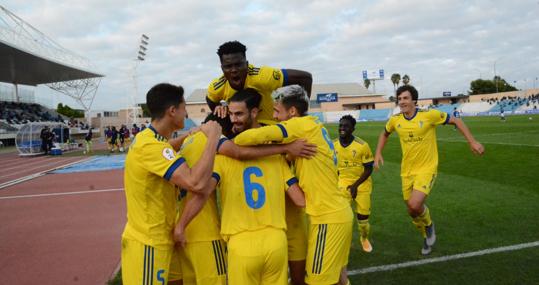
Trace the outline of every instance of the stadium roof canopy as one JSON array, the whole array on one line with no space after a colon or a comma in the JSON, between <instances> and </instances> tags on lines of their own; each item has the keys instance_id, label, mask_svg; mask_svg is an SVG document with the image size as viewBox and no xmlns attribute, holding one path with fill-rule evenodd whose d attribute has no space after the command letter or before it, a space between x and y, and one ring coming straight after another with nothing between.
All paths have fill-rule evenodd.
<instances>
[{"instance_id":1,"label":"stadium roof canopy","mask_svg":"<svg viewBox=\"0 0 539 285\"><path fill-rule=\"evenodd\" d=\"M88 60L62 47L44 34L0 5L0 82L35 86L41 84L47 84L50 88L63 93L75 99L88 111L93 101L102 75L96 72Z\"/></svg>"}]
</instances>

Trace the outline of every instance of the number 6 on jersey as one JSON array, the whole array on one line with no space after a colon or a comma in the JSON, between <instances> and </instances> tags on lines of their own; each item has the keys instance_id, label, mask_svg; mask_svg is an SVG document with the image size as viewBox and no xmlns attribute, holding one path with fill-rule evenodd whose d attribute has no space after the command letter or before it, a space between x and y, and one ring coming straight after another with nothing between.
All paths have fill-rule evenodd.
<instances>
[{"instance_id":1,"label":"number 6 on jersey","mask_svg":"<svg viewBox=\"0 0 539 285\"><path fill-rule=\"evenodd\" d=\"M246 202L249 207L254 209L258 209L262 207L265 202L265 190L263 186L259 183L251 182L251 175L253 174L257 177L261 177L263 174L260 168L256 167L249 167L244 170L243 175L243 182Z\"/></svg>"}]
</instances>

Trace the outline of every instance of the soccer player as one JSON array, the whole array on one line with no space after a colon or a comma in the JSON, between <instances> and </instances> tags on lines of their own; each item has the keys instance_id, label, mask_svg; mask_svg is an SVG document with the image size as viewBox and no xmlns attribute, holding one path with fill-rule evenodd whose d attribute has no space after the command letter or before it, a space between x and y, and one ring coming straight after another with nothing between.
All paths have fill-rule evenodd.
<instances>
[{"instance_id":1,"label":"soccer player","mask_svg":"<svg viewBox=\"0 0 539 285\"><path fill-rule=\"evenodd\" d=\"M173 250L173 231L175 227L177 186L196 192L203 192L208 186L212 171L216 148L222 128L215 122L209 122L201 126L201 131L205 133L208 139L205 149L199 161L191 168L185 163L185 159L176 153L167 141L174 131L183 128L186 113L182 87L163 83L152 87L147 93L146 102L152 118L151 126L138 134L127 155L125 164L124 183L127 205L127 222L122 237L122 276L123 284L163 284L167 282L170 260Z\"/></svg>"},{"instance_id":2,"label":"soccer player","mask_svg":"<svg viewBox=\"0 0 539 285\"><path fill-rule=\"evenodd\" d=\"M224 118L228 115L227 107L219 105L221 100L227 101L238 91L243 89L252 88L262 95L262 99L258 120L272 120L273 101L271 97L272 91L282 86L298 84L307 89L309 96L312 84L312 77L310 73L301 70L285 69L277 69L265 66L257 67L250 65L246 58L246 52L247 48L241 43L237 41L225 42L220 46L217 52L219 57L223 74L221 77L215 79L209 84L207 97L206 100L210 109L216 113L219 117Z\"/></svg>"},{"instance_id":3,"label":"soccer player","mask_svg":"<svg viewBox=\"0 0 539 285\"><path fill-rule=\"evenodd\" d=\"M436 240L435 228L431 218L429 208L424 204L431 191L437 174L438 158L436 135L436 126L443 124L452 124L456 126L468 142L471 150L474 154L483 155L484 147L476 141L467 127L460 119L451 116L447 113L432 109L427 111L420 110L416 107L418 98L418 91L411 85L400 86L396 91L397 100L401 113L392 116L386 124L385 129L380 135L375 153L374 165L376 169L383 164L382 152L390 134L396 130L399 137L402 150L401 176L403 196L413 223L419 230L424 240L421 251L422 255L429 255Z\"/></svg>"},{"instance_id":4,"label":"soccer player","mask_svg":"<svg viewBox=\"0 0 539 285\"><path fill-rule=\"evenodd\" d=\"M337 156L339 173L339 189L345 193L349 198L354 199L361 244L364 252L371 252L373 248L368 239L370 228L369 219L371 204L372 180L371 176L373 168L373 156L368 143L353 135L355 129L356 121L351 115L344 115L339 121L339 138L334 141Z\"/></svg>"},{"instance_id":5,"label":"soccer player","mask_svg":"<svg viewBox=\"0 0 539 285\"><path fill-rule=\"evenodd\" d=\"M290 267L290 273L293 284L303 284L306 252L306 226L303 212L288 198L286 198L286 215L289 265ZM282 144L266 145L259 147L239 147L230 140L221 139L218 149L218 153L234 158L242 160L260 158L266 156L283 153L287 153L288 155L308 158L316 153L316 146L308 144L299 140L289 144ZM256 119L261 98L260 94L253 89L244 89L236 93L230 100L230 115L232 118L233 128L236 134L250 128L259 126ZM176 228L176 234L180 243L185 243L182 240L192 226L185 228L187 224L198 223L200 219L197 218L190 223L191 217L196 214L201 205L195 206L192 204L202 202L193 200L186 202L185 210ZM191 138L187 138L181 150L198 147L199 149L202 144L193 142ZM224 133L228 122L211 114L207 119L213 119L217 120L222 124ZM192 240L187 239L187 245ZM197 195L196 199L202 198Z\"/></svg>"},{"instance_id":6,"label":"soccer player","mask_svg":"<svg viewBox=\"0 0 539 285\"><path fill-rule=\"evenodd\" d=\"M353 215L347 198L338 188L337 159L334 146L326 130L316 117L307 116L309 100L305 90L301 86L293 85L277 89L274 93L276 101L274 108L274 117L281 123L274 125L248 130L238 135L234 140L237 145L255 145L270 142L289 142L299 139L304 139L318 146L316 155L310 159L298 158L294 160L294 167L300 186L305 193L306 205L306 212L310 221L308 239L305 283L310 284L347 284L346 268L351 243Z\"/></svg>"},{"instance_id":7,"label":"soccer player","mask_svg":"<svg viewBox=\"0 0 539 285\"><path fill-rule=\"evenodd\" d=\"M287 246L285 212L285 190L293 203L303 208L305 202L303 194L297 184L297 180L293 175L284 158L280 155L273 155L262 158L242 161L219 155L217 155L214 172L214 183L219 182L219 189L221 196L222 219L221 224L221 233L228 242L229 284L287 284ZM259 126L257 119L258 106L262 97L255 90L247 89L236 93L231 100L230 109L232 120L239 131ZM183 215L177 227L181 227L185 215Z\"/></svg>"}]
</instances>

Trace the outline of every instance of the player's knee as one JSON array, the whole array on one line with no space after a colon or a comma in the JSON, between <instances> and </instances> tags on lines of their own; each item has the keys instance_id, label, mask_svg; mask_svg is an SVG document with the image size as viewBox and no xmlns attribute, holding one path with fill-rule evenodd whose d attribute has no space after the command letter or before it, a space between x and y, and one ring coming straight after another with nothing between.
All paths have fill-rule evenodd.
<instances>
[{"instance_id":1,"label":"player's knee","mask_svg":"<svg viewBox=\"0 0 539 285\"><path fill-rule=\"evenodd\" d=\"M423 207L422 203L415 201L409 200L407 204L408 212L412 217L414 217L418 216L422 213Z\"/></svg>"}]
</instances>

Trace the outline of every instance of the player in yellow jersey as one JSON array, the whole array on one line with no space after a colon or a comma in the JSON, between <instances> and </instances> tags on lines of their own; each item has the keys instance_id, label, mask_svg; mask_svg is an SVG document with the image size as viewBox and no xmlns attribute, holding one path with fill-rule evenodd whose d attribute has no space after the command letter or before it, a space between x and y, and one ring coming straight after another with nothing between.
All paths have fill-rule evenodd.
<instances>
[{"instance_id":1,"label":"player in yellow jersey","mask_svg":"<svg viewBox=\"0 0 539 285\"><path fill-rule=\"evenodd\" d=\"M285 231L286 227L284 190L288 188L287 192L293 202L304 207L304 196L283 157L279 155L273 155L262 158L240 161L222 156L217 156L215 168L215 181L220 183L219 189L221 196L222 219L221 228L221 234L228 240L229 268L229 284L286 284L287 280L286 262L287 258L287 245ZM237 130L241 130L259 126L256 117L261 97L255 90L245 89L235 94L231 101L230 108L232 119ZM261 151L270 148L279 148L283 146L264 146ZM181 219L177 227L184 223L185 214ZM228 141L223 143L221 147L225 147L231 143Z\"/></svg>"},{"instance_id":2,"label":"player in yellow jersey","mask_svg":"<svg viewBox=\"0 0 539 285\"><path fill-rule=\"evenodd\" d=\"M383 164L382 151L391 133L396 131L399 137L402 150L401 175L403 196L413 223L421 233L423 238L422 255L429 255L436 240L435 228L431 218L429 209L425 204L426 199L430 193L437 175L438 161L438 156L436 136L436 126L443 124L451 124L456 126L468 142L471 150L474 154L483 155L484 147L476 141L467 127L459 118L452 117L447 113L436 110L423 111L417 108L418 92L412 85L403 85L396 90L397 100L401 113L392 116L386 124L384 131L380 134L375 154L375 169Z\"/></svg>"},{"instance_id":3,"label":"player in yellow jersey","mask_svg":"<svg viewBox=\"0 0 539 285\"><path fill-rule=\"evenodd\" d=\"M293 284L303 284L306 252L306 226L303 212L297 207L287 197L286 202L286 214L289 264L290 268L290 273ZM239 147L231 141L222 138L220 142L218 152L230 157L243 160L258 158L275 154L286 153L294 157L310 157L316 153L316 146L308 144L299 140L289 144L285 144L267 145L259 147ZM229 126L236 133L242 132L243 130L258 126L257 118L258 106L262 97L253 89L245 89L239 91L231 98L230 107L230 115L233 126ZM186 205L186 210L182 214L182 218L178 224L176 233L181 236L186 224L189 224L191 217L197 213L198 210L192 203L201 203L192 199ZM207 119L218 120L223 127L223 133L228 129L227 122L212 114ZM184 144L193 144L188 137ZM201 147L198 142L196 147Z\"/></svg>"},{"instance_id":4,"label":"player in yellow jersey","mask_svg":"<svg viewBox=\"0 0 539 285\"><path fill-rule=\"evenodd\" d=\"M173 234L176 212L176 199L178 192L176 186L185 188L195 192L202 192L207 189L212 172L215 151L221 130L220 126L213 121L201 126L201 131L207 135L208 139L207 145L199 161L191 168L185 163L185 159L176 153L168 142L168 139L174 131L183 127L186 113L182 87L162 83L152 87L147 94L146 102L152 118L151 126L139 134L131 145L125 161L124 184L127 206L127 222L122 237L122 276L123 284L166 284L168 277L170 260L173 250Z\"/></svg>"},{"instance_id":5,"label":"player in yellow jersey","mask_svg":"<svg viewBox=\"0 0 539 285\"><path fill-rule=\"evenodd\" d=\"M295 173L305 194L306 202L306 212L310 221L310 227L308 235L308 241L305 283L310 284L347 284L346 268L351 240L353 215L347 197L338 188L337 161L334 146L326 130L316 117L307 116L308 104L308 98L304 89L297 85L279 88L273 93L277 101L274 106L274 117L281 123L274 125L248 130L238 135L234 140L237 145L255 145L270 142L289 142L299 139L304 139L318 146L316 155L310 159L298 158L294 160Z\"/></svg>"},{"instance_id":6,"label":"player in yellow jersey","mask_svg":"<svg viewBox=\"0 0 539 285\"><path fill-rule=\"evenodd\" d=\"M277 69L265 66L257 67L250 65L246 58L246 47L238 41L225 42L220 46L217 52L219 57L223 74L221 77L215 79L209 84L207 97L206 100L210 109L224 119L228 114L227 107L219 105L221 100L228 101L238 91L243 89L252 88L262 95L262 100L258 120L273 120L272 112L273 108L273 101L271 97L272 91L282 86L297 84L302 86L310 93L312 82L312 77L310 73L301 70L285 69Z\"/></svg>"},{"instance_id":7,"label":"player in yellow jersey","mask_svg":"<svg viewBox=\"0 0 539 285\"><path fill-rule=\"evenodd\" d=\"M364 252L372 252L372 246L368 238L370 230L369 220L371 204L372 180L371 176L373 168L373 156L369 146L366 142L354 136L353 133L355 129L356 121L351 115L344 115L339 121L339 138L334 141L338 161L339 177L339 189L345 192L346 195L355 201L355 207L356 211L361 244Z\"/></svg>"}]
</instances>

